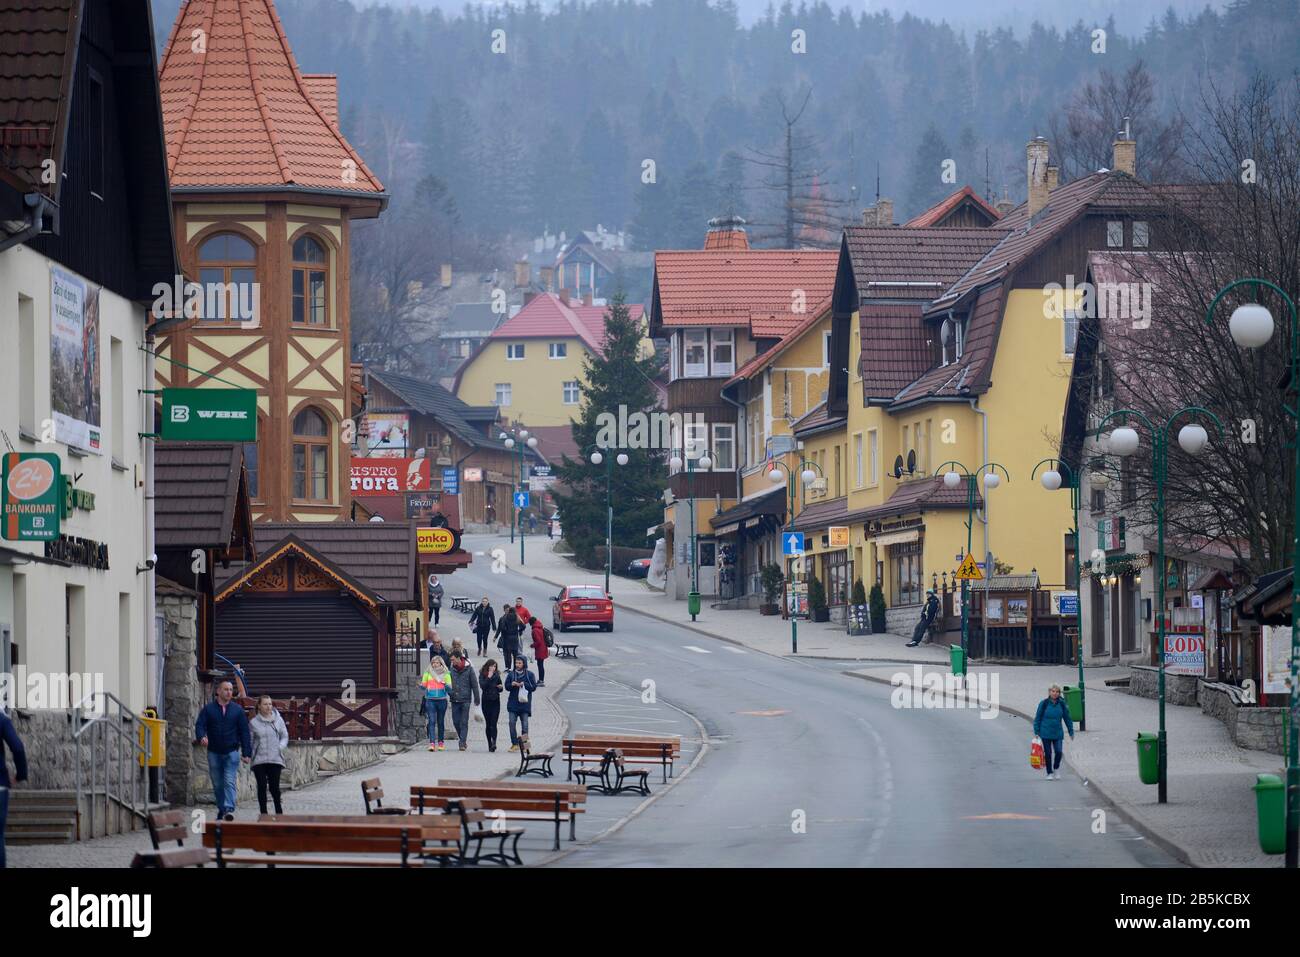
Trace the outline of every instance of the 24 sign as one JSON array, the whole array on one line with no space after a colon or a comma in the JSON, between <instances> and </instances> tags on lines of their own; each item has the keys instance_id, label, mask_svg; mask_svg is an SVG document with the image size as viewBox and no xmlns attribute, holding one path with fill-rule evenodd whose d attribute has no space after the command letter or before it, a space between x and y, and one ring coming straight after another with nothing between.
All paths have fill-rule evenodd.
<instances>
[{"instance_id":1,"label":"24 sign","mask_svg":"<svg viewBox=\"0 0 1300 957\"><path fill-rule=\"evenodd\" d=\"M0 523L4 539L30 541L56 541L60 534L60 508L64 488L61 479L61 461L56 453L26 453L10 452L3 455L3 468L0 474L0 486L3 490L3 519Z\"/></svg>"}]
</instances>

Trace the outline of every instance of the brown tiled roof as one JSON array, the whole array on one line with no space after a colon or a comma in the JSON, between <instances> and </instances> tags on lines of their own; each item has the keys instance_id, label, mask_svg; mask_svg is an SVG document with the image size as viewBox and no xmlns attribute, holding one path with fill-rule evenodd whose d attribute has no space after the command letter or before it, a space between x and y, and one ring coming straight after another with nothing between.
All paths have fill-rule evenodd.
<instances>
[{"instance_id":1,"label":"brown tiled roof","mask_svg":"<svg viewBox=\"0 0 1300 957\"><path fill-rule=\"evenodd\" d=\"M572 460L576 460L582 456L573 438L571 424L556 426L543 426L529 427L529 431L538 438L537 455L552 465L559 464L563 456L567 456Z\"/></svg>"},{"instance_id":2,"label":"brown tiled roof","mask_svg":"<svg viewBox=\"0 0 1300 957\"><path fill-rule=\"evenodd\" d=\"M843 426L847 417L843 414L832 414L825 400L811 410L791 424L792 431L796 436L807 435Z\"/></svg>"},{"instance_id":3,"label":"brown tiled roof","mask_svg":"<svg viewBox=\"0 0 1300 957\"><path fill-rule=\"evenodd\" d=\"M416 590L417 560L415 525L410 522L269 522L254 526L257 553L262 556L273 550L284 539L292 535L314 550L386 603L399 606L418 604L419 596Z\"/></svg>"},{"instance_id":4,"label":"brown tiled roof","mask_svg":"<svg viewBox=\"0 0 1300 957\"><path fill-rule=\"evenodd\" d=\"M955 489L947 489L939 475L926 478L903 482L882 505L864 510L859 515L868 521L927 509L946 508L966 508L968 491L963 483ZM976 508L982 507L982 498L977 488Z\"/></svg>"},{"instance_id":5,"label":"brown tiled roof","mask_svg":"<svg viewBox=\"0 0 1300 957\"><path fill-rule=\"evenodd\" d=\"M382 195L384 187L342 135L327 109L315 100L296 63L272 0L190 0L180 11L164 52L160 80L171 187L292 187ZM194 52L195 36L207 39L205 53Z\"/></svg>"},{"instance_id":6,"label":"brown tiled roof","mask_svg":"<svg viewBox=\"0 0 1300 957\"><path fill-rule=\"evenodd\" d=\"M976 194L969 186L964 186L927 210L905 223L906 227L933 227L942 225L942 220L965 202L970 202L975 205L993 221L997 221L1000 217L999 212Z\"/></svg>"},{"instance_id":7,"label":"brown tiled roof","mask_svg":"<svg viewBox=\"0 0 1300 957\"><path fill-rule=\"evenodd\" d=\"M926 343L927 336L921 319L923 302L883 303L864 302L860 308L860 335L861 345L859 371L862 380L864 402L868 404L873 400L891 400L910 383L925 373L932 363L933 351Z\"/></svg>"},{"instance_id":8,"label":"brown tiled roof","mask_svg":"<svg viewBox=\"0 0 1300 957\"><path fill-rule=\"evenodd\" d=\"M7 171L23 183L26 189L57 197L58 176L51 184L42 182L43 160L61 161L67 105L74 73L71 67L79 40L81 0L0 0L0 175Z\"/></svg>"},{"instance_id":9,"label":"brown tiled roof","mask_svg":"<svg viewBox=\"0 0 1300 957\"><path fill-rule=\"evenodd\" d=\"M968 323L962 358L945 366L935 366L898 392L894 400L895 405L932 397L947 398L964 398L969 395L976 395L986 390L989 383L1000 323L1003 300L1001 284L982 291L972 310Z\"/></svg>"},{"instance_id":10,"label":"brown tiled roof","mask_svg":"<svg viewBox=\"0 0 1300 957\"><path fill-rule=\"evenodd\" d=\"M848 523L847 498L842 496L837 498L804 506L796 515L793 524L793 529L801 531L824 527L831 524L842 525Z\"/></svg>"},{"instance_id":11,"label":"brown tiled roof","mask_svg":"<svg viewBox=\"0 0 1300 957\"><path fill-rule=\"evenodd\" d=\"M656 252L651 320L655 327L675 327L701 325L750 327L752 316L789 316L797 291L802 291L807 309L812 310L832 293L839 255L833 250L696 250ZM770 335L779 339L799 320L782 323L779 318Z\"/></svg>"},{"instance_id":12,"label":"brown tiled roof","mask_svg":"<svg viewBox=\"0 0 1300 957\"><path fill-rule=\"evenodd\" d=\"M240 445L227 443L187 443L158 441L155 446L154 461L155 498L154 503L156 545L160 548L228 548L241 530L235 527L239 512L239 495L247 496L246 487L240 489L243 482L243 453Z\"/></svg>"},{"instance_id":13,"label":"brown tiled roof","mask_svg":"<svg viewBox=\"0 0 1300 957\"><path fill-rule=\"evenodd\" d=\"M1001 228L971 228L937 227L928 228L851 226L845 228L845 241L859 297L914 297L923 294L926 299L936 298L992 248L1010 234ZM878 284L925 283L925 286L880 285Z\"/></svg>"}]
</instances>

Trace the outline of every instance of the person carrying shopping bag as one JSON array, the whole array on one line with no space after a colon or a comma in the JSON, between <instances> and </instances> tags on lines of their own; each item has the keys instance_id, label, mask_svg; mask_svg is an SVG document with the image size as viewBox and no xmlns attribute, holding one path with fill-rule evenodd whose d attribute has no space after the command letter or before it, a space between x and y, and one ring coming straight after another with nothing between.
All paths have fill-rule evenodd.
<instances>
[{"instance_id":1,"label":"person carrying shopping bag","mask_svg":"<svg viewBox=\"0 0 1300 957\"><path fill-rule=\"evenodd\" d=\"M1067 704L1061 695L1060 685L1050 685L1048 697L1039 702L1033 724L1034 735L1041 739L1044 751L1043 760L1048 780L1058 779L1063 750L1064 731L1068 731L1070 738L1074 739L1074 730Z\"/></svg>"},{"instance_id":2,"label":"person carrying shopping bag","mask_svg":"<svg viewBox=\"0 0 1300 957\"><path fill-rule=\"evenodd\" d=\"M514 668L506 674L504 681L509 693L507 708L509 715L509 730L512 743L510 751L518 751L520 743L520 734L517 730L517 723L522 725L522 735L526 737L529 731L529 721L532 705L531 696L537 685L535 676L527 669L525 659L521 656L516 656Z\"/></svg>"},{"instance_id":3,"label":"person carrying shopping bag","mask_svg":"<svg viewBox=\"0 0 1300 957\"><path fill-rule=\"evenodd\" d=\"M425 692L425 709L429 742L428 751L445 750L445 717L447 712L452 676L443 659L436 655L431 655L429 664L421 676L421 684Z\"/></svg>"}]
</instances>

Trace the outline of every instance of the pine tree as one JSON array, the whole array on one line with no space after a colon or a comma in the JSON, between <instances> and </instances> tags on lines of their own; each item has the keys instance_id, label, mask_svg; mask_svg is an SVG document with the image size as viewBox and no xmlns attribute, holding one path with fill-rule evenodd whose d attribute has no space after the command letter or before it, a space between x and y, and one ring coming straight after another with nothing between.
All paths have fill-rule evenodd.
<instances>
[{"instance_id":1,"label":"pine tree","mask_svg":"<svg viewBox=\"0 0 1300 957\"><path fill-rule=\"evenodd\" d=\"M606 505L605 486L608 463L613 514L613 545L644 547L647 528L662 520L662 491L668 482L663 448L628 448L625 435L609 443L609 418L618 423L622 406L628 421L635 424L637 412L648 417L656 410L656 391L651 381L660 368L655 356L642 357L640 349L644 334L641 322L633 320L621 290L613 297L605 318L606 339L601 355L588 355L584 361L584 384L579 419L572 424L572 436L582 455L577 461L565 456L556 471L557 487L554 491L567 541L581 564L591 568L599 564L596 549L604 544L606 529ZM605 461L595 466L589 458L599 441ZM620 453L628 455L627 465L618 465L616 459Z\"/></svg>"},{"instance_id":2,"label":"pine tree","mask_svg":"<svg viewBox=\"0 0 1300 957\"><path fill-rule=\"evenodd\" d=\"M931 124L924 133L918 147L915 160L912 166L912 181L909 196L909 215L917 215L925 210L959 187L954 184L946 184L942 181L943 165L952 155L946 142L935 125Z\"/></svg>"}]
</instances>

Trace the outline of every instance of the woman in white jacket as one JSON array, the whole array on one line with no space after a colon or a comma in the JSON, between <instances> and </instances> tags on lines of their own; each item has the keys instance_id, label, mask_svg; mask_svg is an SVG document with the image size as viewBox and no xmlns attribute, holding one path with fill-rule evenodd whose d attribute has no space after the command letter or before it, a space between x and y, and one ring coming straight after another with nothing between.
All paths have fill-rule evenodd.
<instances>
[{"instance_id":1,"label":"woman in white jacket","mask_svg":"<svg viewBox=\"0 0 1300 957\"><path fill-rule=\"evenodd\" d=\"M256 782L259 807L262 814L268 813L267 793L269 788L276 814L282 814L280 783L281 772L285 766L285 750L288 746L289 736L283 719L275 709L270 696L264 694L259 697L257 713L248 724L253 745L251 763Z\"/></svg>"}]
</instances>

